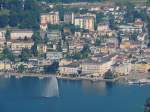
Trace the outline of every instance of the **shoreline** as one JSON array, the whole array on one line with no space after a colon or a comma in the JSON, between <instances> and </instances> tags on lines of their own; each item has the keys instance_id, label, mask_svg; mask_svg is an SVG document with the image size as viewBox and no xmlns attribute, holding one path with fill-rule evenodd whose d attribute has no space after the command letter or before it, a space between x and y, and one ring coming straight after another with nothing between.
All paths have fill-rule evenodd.
<instances>
[{"instance_id":1,"label":"shoreline","mask_svg":"<svg viewBox=\"0 0 150 112\"><path fill-rule=\"evenodd\" d=\"M57 79L67 80L74 81L79 81L86 80L94 82L100 81L113 82L117 81L120 77L113 79L107 79L97 78L83 77L70 77L60 76L56 74L50 74L36 73L24 73L10 72L0 72L0 76L5 76L3 77L9 78L13 76L17 78L30 77L36 77L40 79L47 78L51 77L56 76Z\"/></svg>"},{"instance_id":2,"label":"shoreline","mask_svg":"<svg viewBox=\"0 0 150 112\"><path fill-rule=\"evenodd\" d=\"M14 77L18 79L20 78L27 77L35 77L41 79L54 77L54 76L58 79L62 80L77 81L83 81L83 80L95 82L103 81L106 82L114 82L118 81L122 79L126 79L126 78L125 76L121 76L114 79L104 79L96 77L95 78L85 77L70 77L60 76L56 74L52 74L36 73L26 73L28 72L23 73L11 72L0 72L0 76L4 76L6 78ZM139 80L132 81L130 80L126 80L125 84L132 85L139 84L137 85L142 84L150 84L150 79L141 79Z\"/></svg>"}]
</instances>

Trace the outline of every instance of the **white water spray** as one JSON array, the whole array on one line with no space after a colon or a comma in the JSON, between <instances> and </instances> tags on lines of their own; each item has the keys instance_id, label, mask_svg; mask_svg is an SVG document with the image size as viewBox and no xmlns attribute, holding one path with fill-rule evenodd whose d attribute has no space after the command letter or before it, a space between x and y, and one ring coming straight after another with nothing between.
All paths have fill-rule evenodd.
<instances>
[{"instance_id":1,"label":"white water spray","mask_svg":"<svg viewBox=\"0 0 150 112\"><path fill-rule=\"evenodd\" d=\"M44 92L43 96L46 97L58 97L59 95L59 91L57 78L55 76L51 76L53 77L49 78L47 82L45 87L43 88L45 88L44 91Z\"/></svg>"}]
</instances>

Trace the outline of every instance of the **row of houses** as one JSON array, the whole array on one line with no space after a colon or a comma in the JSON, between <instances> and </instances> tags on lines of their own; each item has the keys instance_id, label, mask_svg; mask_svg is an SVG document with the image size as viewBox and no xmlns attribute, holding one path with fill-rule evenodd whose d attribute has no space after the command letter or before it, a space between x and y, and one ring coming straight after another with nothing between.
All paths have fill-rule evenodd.
<instances>
[{"instance_id":1,"label":"row of houses","mask_svg":"<svg viewBox=\"0 0 150 112\"><path fill-rule=\"evenodd\" d=\"M59 71L61 75L65 75L78 74L80 71L81 73L79 74L86 75L90 75L88 76L94 75L92 76L98 77L103 76L107 71L111 69L111 66L114 62L115 55L111 56L104 57L100 60L102 61L96 61L91 59L89 60L83 60L80 62L72 62L61 65L61 61L60 64Z\"/></svg>"}]
</instances>

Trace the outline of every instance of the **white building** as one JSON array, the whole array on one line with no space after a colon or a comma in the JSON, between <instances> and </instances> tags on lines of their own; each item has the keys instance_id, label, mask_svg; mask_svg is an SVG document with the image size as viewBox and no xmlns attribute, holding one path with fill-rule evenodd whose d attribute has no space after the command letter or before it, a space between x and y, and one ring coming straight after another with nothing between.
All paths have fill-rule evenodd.
<instances>
[{"instance_id":1,"label":"white building","mask_svg":"<svg viewBox=\"0 0 150 112\"><path fill-rule=\"evenodd\" d=\"M97 31L102 32L108 32L110 30L109 25L104 23L105 24L98 24L97 29Z\"/></svg>"},{"instance_id":2,"label":"white building","mask_svg":"<svg viewBox=\"0 0 150 112\"><path fill-rule=\"evenodd\" d=\"M114 62L114 56L110 56L102 58L100 62L92 60L88 60L84 62L81 63L80 67L82 71L83 74L97 74L97 76L103 76L107 71L111 69L111 67Z\"/></svg>"},{"instance_id":3,"label":"white building","mask_svg":"<svg viewBox=\"0 0 150 112\"><path fill-rule=\"evenodd\" d=\"M65 75L78 74L79 66L79 65L72 63L72 64L61 66L60 65L59 70L60 74Z\"/></svg>"},{"instance_id":4,"label":"white building","mask_svg":"<svg viewBox=\"0 0 150 112\"><path fill-rule=\"evenodd\" d=\"M47 52L46 55L46 59L51 60L59 60L63 58L63 56L62 52Z\"/></svg>"},{"instance_id":5,"label":"white building","mask_svg":"<svg viewBox=\"0 0 150 112\"><path fill-rule=\"evenodd\" d=\"M86 29L90 31L94 31L94 23L95 21L94 17L90 16L85 16L87 17L83 16L85 17L75 17L74 24L76 26L82 29Z\"/></svg>"},{"instance_id":6,"label":"white building","mask_svg":"<svg viewBox=\"0 0 150 112\"><path fill-rule=\"evenodd\" d=\"M32 30L20 29L15 29L10 32L10 36L11 40L22 39L31 39L33 34L33 31Z\"/></svg>"}]
</instances>

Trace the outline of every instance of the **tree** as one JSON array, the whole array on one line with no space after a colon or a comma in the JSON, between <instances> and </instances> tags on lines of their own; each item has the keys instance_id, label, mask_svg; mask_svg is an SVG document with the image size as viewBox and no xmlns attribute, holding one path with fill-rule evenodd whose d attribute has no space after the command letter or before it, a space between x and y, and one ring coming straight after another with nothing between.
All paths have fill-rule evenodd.
<instances>
[{"instance_id":1,"label":"tree","mask_svg":"<svg viewBox=\"0 0 150 112\"><path fill-rule=\"evenodd\" d=\"M5 36L6 37L6 41L10 40L10 32L7 28Z\"/></svg>"},{"instance_id":2,"label":"tree","mask_svg":"<svg viewBox=\"0 0 150 112\"><path fill-rule=\"evenodd\" d=\"M103 21L104 15L103 13L97 13L96 16L96 22L97 24Z\"/></svg>"},{"instance_id":3,"label":"tree","mask_svg":"<svg viewBox=\"0 0 150 112\"><path fill-rule=\"evenodd\" d=\"M34 56L38 56L37 44L34 44L31 49L32 53Z\"/></svg>"},{"instance_id":4,"label":"tree","mask_svg":"<svg viewBox=\"0 0 150 112\"><path fill-rule=\"evenodd\" d=\"M83 46L83 48L80 53L81 53L82 58L87 58L91 52L89 45L88 46L87 44Z\"/></svg>"},{"instance_id":5,"label":"tree","mask_svg":"<svg viewBox=\"0 0 150 112\"><path fill-rule=\"evenodd\" d=\"M120 45L122 41L122 37L120 36L120 32L117 33L118 46L120 46Z\"/></svg>"},{"instance_id":6,"label":"tree","mask_svg":"<svg viewBox=\"0 0 150 112\"><path fill-rule=\"evenodd\" d=\"M21 61L27 62L28 60L32 55L31 54L31 50L30 50L26 48L25 48L23 49L22 50L20 56Z\"/></svg>"},{"instance_id":7,"label":"tree","mask_svg":"<svg viewBox=\"0 0 150 112\"><path fill-rule=\"evenodd\" d=\"M7 15L0 15L0 27L2 27L2 28L7 26L8 24L8 22L9 20Z\"/></svg>"},{"instance_id":8,"label":"tree","mask_svg":"<svg viewBox=\"0 0 150 112\"><path fill-rule=\"evenodd\" d=\"M48 29L51 30L51 29L54 30L60 30L61 32L62 28L62 25L52 24L48 24Z\"/></svg>"},{"instance_id":9,"label":"tree","mask_svg":"<svg viewBox=\"0 0 150 112\"><path fill-rule=\"evenodd\" d=\"M134 4L133 4L128 1L127 1L125 5L127 6L126 10L127 8L127 12L124 17L126 22L129 23L135 22L133 21L135 20L134 15L135 10L134 7L135 7Z\"/></svg>"},{"instance_id":10,"label":"tree","mask_svg":"<svg viewBox=\"0 0 150 112\"><path fill-rule=\"evenodd\" d=\"M40 43L41 43L42 39L40 35L40 32L37 31L36 30L32 36L32 38L34 42L36 45Z\"/></svg>"},{"instance_id":11,"label":"tree","mask_svg":"<svg viewBox=\"0 0 150 112\"><path fill-rule=\"evenodd\" d=\"M144 112L150 112L150 98L146 100Z\"/></svg>"},{"instance_id":12,"label":"tree","mask_svg":"<svg viewBox=\"0 0 150 112\"><path fill-rule=\"evenodd\" d=\"M19 18L17 13L12 11L11 14L10 16L9 14L9 23L8 21L9 26L14 27L16 27L17 26L19 22Z\"/></svg>"},{"instance_id":13,"label":"tree","mask_svg":"<svg viewBox=\"0 0 150 112\"><path fill-rule=\"evenodd\" d=\"M54 62L50 65L48 65L44 66L44 72L47 73L56 73L57 72L59 67L59 63L58 62Z\"/></svg>"},{"instance_id":14,"label":"tree","mask_svg":"<svg viewBox=\"0 0 150 112\"><path fill-rule=\"evenodd\" d=\"M2 56L3 54L2 59L4 59L2 60L7 59L11 61L15 61L15 57L11 50L8 48L4 48L2 52Z\"/></svg>"},{"instance_id":15,"label":"tree","mask_svg":"<svg viewBox=\"0 0 150 112\"><path fill-rule=\"evenodd\" d=\"M95 46L100 46L101 44L101 39L99 38L97 38L95 44Z\"/></svg>"},{"instance_id":16,"label":"tree","mask_svg":"<svg viewBox=\"0 0 150 112\"><path fill-rule=\"evenodd\" d=\"M18 68L18 72L21 73L23 73L25 71L25 67L22 63Z\"/></svg>"}]
</instances>

